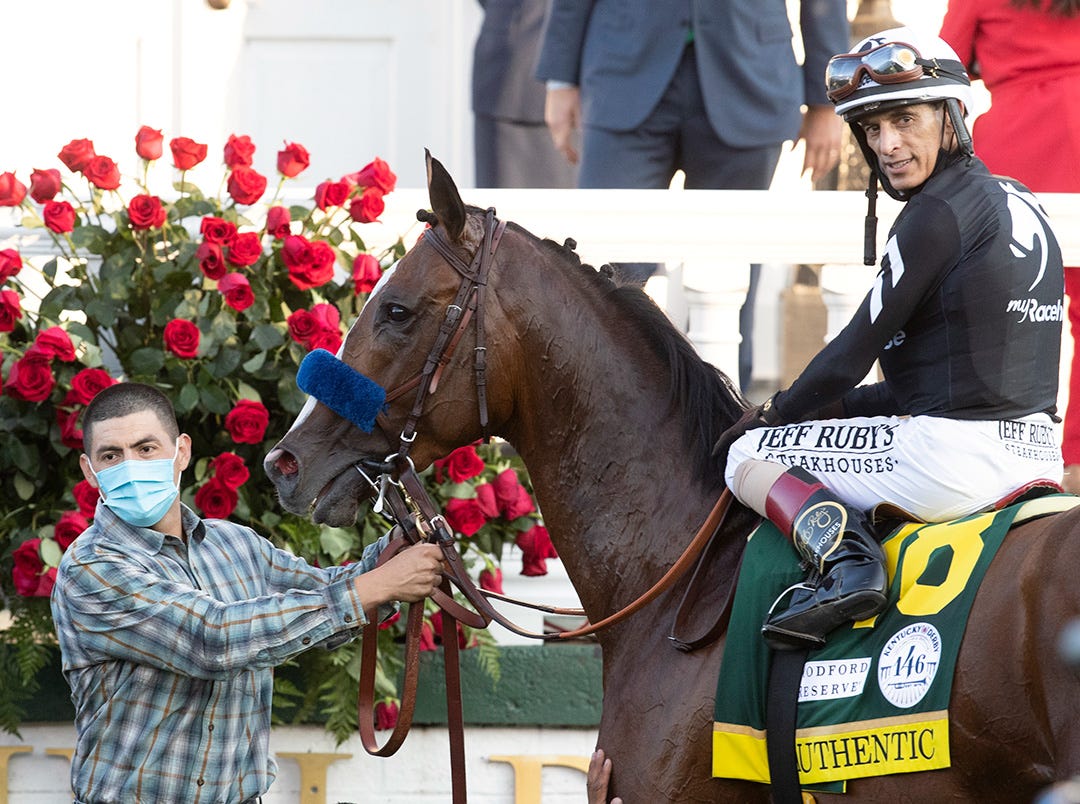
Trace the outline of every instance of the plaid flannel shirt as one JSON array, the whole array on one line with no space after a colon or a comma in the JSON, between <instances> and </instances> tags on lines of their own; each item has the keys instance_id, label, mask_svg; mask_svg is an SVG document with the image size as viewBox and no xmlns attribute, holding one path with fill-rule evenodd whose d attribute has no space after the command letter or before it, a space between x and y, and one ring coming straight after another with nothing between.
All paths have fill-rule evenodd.
<instances>
[{"instance_id":1,"label":"plaid flannel shirt","mask_svg":"<svg viewBox=\"0 0 1080 804\"><path fill-rule=\"evenodd\" d=\"M361 561L348 567L315 568L249 529L223 520L202 520L185 506L182 515L186 541L127 524L99 501L93 525L71 545L60 564L51 604L65 671L76 710L76 742L70 778L77 801L88 804L145 802L207 804L240 804L265 793L277 772L268 748L274 666L320 643L332 648L357 635L366 618L351 580L373 567L386 538L366 550Z\"/></svg>"}]
</instances>

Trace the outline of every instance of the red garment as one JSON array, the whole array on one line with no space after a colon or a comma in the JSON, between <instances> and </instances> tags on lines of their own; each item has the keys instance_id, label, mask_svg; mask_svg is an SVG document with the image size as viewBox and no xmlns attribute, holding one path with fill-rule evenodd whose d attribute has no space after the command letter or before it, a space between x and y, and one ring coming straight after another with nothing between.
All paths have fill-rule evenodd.
<instances>
[{"instance_id":1,"label":"red garment","mask_svg":"<svg viewBox=\"0 0 1080 804\"><path fill-rule=\"evenodd\" d=\"M1014 177L1037 193L1080 192L1080 16L1062 17L1047 13L1048 1L1041 8L1015 8L1009 0L950 0L939 35L951 45L974 78L981 77L991 94L992 107L975 120L973 135L975 150L993 172ZM1065 418L1062 449L1065 465L1080 464L1080 334L1080 268L1065 269L1065 288L1069 298L1070 327L1075 345L1069 380L1069 403Z\"/></svg>"}]
</instances>

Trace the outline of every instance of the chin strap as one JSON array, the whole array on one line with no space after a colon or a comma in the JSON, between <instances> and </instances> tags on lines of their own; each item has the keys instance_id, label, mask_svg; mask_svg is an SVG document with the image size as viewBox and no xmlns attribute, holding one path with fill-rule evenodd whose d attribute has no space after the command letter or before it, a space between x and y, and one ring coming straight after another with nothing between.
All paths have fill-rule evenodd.
<instances>
[{"instance_id":1,"label":"chin strap","mask_svg":"<svg viewBox=\"0 0 1080 804\"><path fill-rule=\"evenodd\" d=\"M958 101L953 98L946 98L945 104L957 141L959 149L969 160L974 156L972 137L968 129Z\"/></svg>"},{"instance_id":2,"label":"chin strap","mask_svg":"<svg viewBox=\"0 0 1080 804\"><path fill-rule=\"evenodd\" d=\"M871 266L876 265L876 235L878 219L876 215L876 204L878 192L878 177L876 172L872 167L869 174L868 186L865 193L868 199L867 212L864 222L864 265Z\"/></svg>"}]
</instances>

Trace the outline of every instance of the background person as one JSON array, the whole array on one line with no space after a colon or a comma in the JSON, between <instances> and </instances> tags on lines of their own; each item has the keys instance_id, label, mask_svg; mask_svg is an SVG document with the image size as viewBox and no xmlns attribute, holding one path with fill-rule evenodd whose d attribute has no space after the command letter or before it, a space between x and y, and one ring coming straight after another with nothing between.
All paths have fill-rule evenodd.
<instances>
[{"instance_id":1,"label":"background person","mask_svg":"<svg viewBox=\"0 0 1080 804\"><path fill-rule=\"evenodd\" d=\"M78 537L61 560L51 602L64 670L75 706L76 743L71 770L72 789L79 804L106 802L221 802L231 804L253 801L266 792L277 771L268 749L274 666L317 644L334 647L357 635L369 612L393 600L420 601L430 594L440 580L440 549L433 545L412 546L377 569L374 563L387 538L368 548L359 562L347 567L317 568L274 546L250 529L221 520L203 520L179 501L179 477L191 460L189 436L180 434L171 402L155 387L123 382L102 390L84 410L83 475L101 494L92 526Z\"/></svg>"},{"instance_id":2,"label":"background person","mask_svg":"<svg viewBox=\"0 0 1080 804\"><path fill-rule=\"evenodd\" d=\"M849 124L873 172L889 195L906 203L891 229L875 284L845 328L812 361L792 385L749 412L718 441L718 450L729 448L725 479L736 497L790 535L801 558L814 569L808 586L793 591L789 605L770 615L762 631L777 646L819 647L832 628L877 614L885 605L887 584L882 551L863 512L883 500L925 521L941 521L985 510L1016 489L1035 481L1060 482L1062 465L1053 425L1057 388L1063 285L1060 248L1038 203L1023 184L991 174L972 152L963 113L971 104L970 82L957 56L942 40L900 27L872 36L830 61L825 78L837 111ZM885 380L857 387L877 359Z\"/></svg>"},{"instance_id":3,"label":"background person","mask_svg":"<svg viewBox=\"0 0 1080 804\"><path fill-rule=\"evenodd\" d=\"M547 83L546 119L556 146L571 163L580 158L573 137L581 129L579 188L665 189L677 171L684 171L686 189L769 189L784 140L805 141L804 171L819 179L838 163L842 128L820 83L828 57L847 48L849 33L845 0L806 0L800 3L800 30L805 53L803 65L797 63L792 46L792 32L784 0L683 0L677 4L640 0L554 0L546 24L536 75ZM759 268L754 266L740 319L739 384L746 391L752 372L753 297ZM657 267L649 262L615 266L628 279L644 282Z\"/></svg>"},{"instance_id":4,"label":"background person","mask_svg":"<svg viewBox=\"0 0 1080 804\"><path fill-rule=\"evenodd\" d=\"M1080 0L950 0L941 28L941 37L953 47L974 78L981 77L992 96L992 107L976 119L972 135L980 156L992 172L1015 177L1037 192L1080 192ZM1065 269L1065 289L1069 299L1069 320L1074 346L1070 370L1068 405L1065 413L1062 446L1065 468L1064 487L1074 493L1080 492L1080 343L1080 270Z\"/></svg>"},{"instance_id":5,"label":"background person","mask_svg":"<svg viewBox=\"0 0 1080 804\"><path fill-rule=\"evenodd\" d=\"M571 188L576 184L576 167L565 160L555 148L544 121L545 86L533 76L546 9L546 0L479 0L485 14L474 48L472 75L472 106L474 114L474 153L476 186L498 188Z\"/></svg>"}]
</instances>

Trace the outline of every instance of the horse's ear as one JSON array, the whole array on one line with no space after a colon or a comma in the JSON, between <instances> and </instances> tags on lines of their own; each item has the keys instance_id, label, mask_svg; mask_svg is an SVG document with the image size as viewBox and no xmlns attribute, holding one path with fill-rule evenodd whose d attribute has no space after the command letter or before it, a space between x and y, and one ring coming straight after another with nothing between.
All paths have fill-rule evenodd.
<instances>
[{"instance_id":1,"label":"horse's ear","mask_svg":"<svg viewBox=\"0 0 1080 804\"><path fill-rule=\"evenodd\" d=\"M465 207L454 182L444 166L425 149L428 188L431 207L452 241L459 241L464 230L466 218Z\"/></svg>"}]
</instances>

